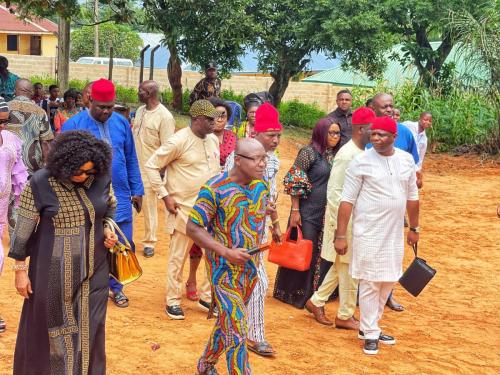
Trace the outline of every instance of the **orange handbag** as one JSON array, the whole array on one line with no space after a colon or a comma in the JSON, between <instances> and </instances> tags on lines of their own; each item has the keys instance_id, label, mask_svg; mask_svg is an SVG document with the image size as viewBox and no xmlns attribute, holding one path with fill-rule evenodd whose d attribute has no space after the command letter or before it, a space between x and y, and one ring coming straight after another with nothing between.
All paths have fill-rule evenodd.
<instances>
[{"instance_id":1,"label":"orange handbag","mask_svg":"<svg viewBox=\"0 0 500 375\"><path fill-rule=\"evenodd\" d=\"M272 241L269 251L268 261L283 267L299 271L305 271L309 269L312 257L313 244L311 240L303 239L302 232L299 226L295 227L289 227L284 236L282 243L278 244ZM296 230L297 233L296 240L291 240L291 233Z\"/></svg>"}]
</instances>

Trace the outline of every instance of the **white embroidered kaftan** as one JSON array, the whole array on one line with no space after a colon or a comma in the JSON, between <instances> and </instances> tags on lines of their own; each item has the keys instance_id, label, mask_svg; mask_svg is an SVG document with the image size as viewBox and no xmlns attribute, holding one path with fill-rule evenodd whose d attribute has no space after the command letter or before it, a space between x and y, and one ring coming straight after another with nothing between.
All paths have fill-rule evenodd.
<instances>
[{"instance_id":1,"label":"white embroidered kaftan","mask_svg":"<svg viewBox=\"0 0 500 375\"><path fill-rule=\"evenodd\" d=\"M350 163L346 173L344 187L341 200L353 204L352 227L352 248L353 256L350 266L350 272L353 278L371 281L381 281L388 282L397 281L402 273L402 265L404 250L404 218L407 200L418 200L418 190L416 184L416 168L412 155L397 148L392 156L383 156L377 153L373 148L359 155Z\"/></svg>"}]
</instances>

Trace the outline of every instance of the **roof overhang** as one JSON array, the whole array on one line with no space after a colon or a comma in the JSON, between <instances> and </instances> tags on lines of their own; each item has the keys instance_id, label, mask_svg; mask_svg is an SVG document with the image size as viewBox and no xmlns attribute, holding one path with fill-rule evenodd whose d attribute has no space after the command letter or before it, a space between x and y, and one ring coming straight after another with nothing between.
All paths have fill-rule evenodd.
<instances>
[{"instance_id":1,"label":"roof overhang","mask_svg":"<svg viewBox=\"0 0 500 375\"><path fill-rule=\"evenodd\" d=\"M52 35L57 36L57 33L47 32L26 31L4 30L1 30L0 28L0 33L3 34L9 34L28 35Z\"/></svg>"}]
</instances>

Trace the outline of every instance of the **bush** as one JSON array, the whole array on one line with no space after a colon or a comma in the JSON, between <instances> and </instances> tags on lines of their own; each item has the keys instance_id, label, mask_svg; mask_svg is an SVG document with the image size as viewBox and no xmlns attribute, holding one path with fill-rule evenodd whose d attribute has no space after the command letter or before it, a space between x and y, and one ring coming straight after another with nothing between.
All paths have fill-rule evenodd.
<instances>
[{"instance_id":1,"label":"bush","mask_svg":"<svg viewBox=\"0 0 500 375\"><path fill-rule=\"evenodd\" d=\"M227 89L221 91L221 98L228 101L232 101L237 103L244 107L244 99L245 95L241 94L237 94L231 89L227 90Z\"/></svg>"},{"instance_id":2,"label":"bush","mask_svg":"<svg viewBox=\"0 0 500 375\"><path fill-rule=\"evenodd\" d=\"M182 100L182 112L184 113L188 113L190 108L189 103L189 98L190 92L187 88L183 91ZM164 90L161 95L162 99L162 102L170 107L172 107L173 98L173 94L171 90L169 89Z\"/></svg>"},{"instance_id":3,"label":"bush","mask_svg":"<svg viewBox=\"0 0 500 375\"><path fill-rule=\"evenodd\" d=\"M321 118L326 116L326 113L320 109L315 105L301 103L297 99L290 102L283 102L279 105L280 121L285 125L311 129L315 126L316 122Z\"/></svg>"}]
</instances>

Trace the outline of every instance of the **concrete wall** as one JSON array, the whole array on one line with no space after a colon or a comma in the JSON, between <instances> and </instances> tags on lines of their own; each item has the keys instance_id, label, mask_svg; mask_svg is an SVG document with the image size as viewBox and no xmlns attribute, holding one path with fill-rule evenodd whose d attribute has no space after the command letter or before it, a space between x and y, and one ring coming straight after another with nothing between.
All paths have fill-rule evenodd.
<instances>
[{"instance_id":1,"label":"concrete wall","mask_svg":"<svg viewBox=\"0 0 500 375\"><path fill-rule=\"evenodd\" d=\"M335 106L335 94L342 88L331 85L319 83L291 82L284 96L285 101L296 99L301 102L311 104L316 104L325 111L331 111ZM11 71L22 77L41 76L55 77L55 69L56 65L55 58L34 56L5 55L9 60L9 67ZM272 82L272 78L258 75L234 75L229 79L222 80L222 89L231 89L235 92L243 94L268 90ZM70 63L70 79L93 80L108 76L108 66ZM113 82L126 87L137 87L139 80L139 68L119 67L113 67ZM183 89L191 90L202 77L199 73L184 70L182 78ZM154 79L159 82L162 89L170 88L166 69L154 69ZM144 70L144 79L149 79L149 69Z\"/></svg>"}]
</instances>

